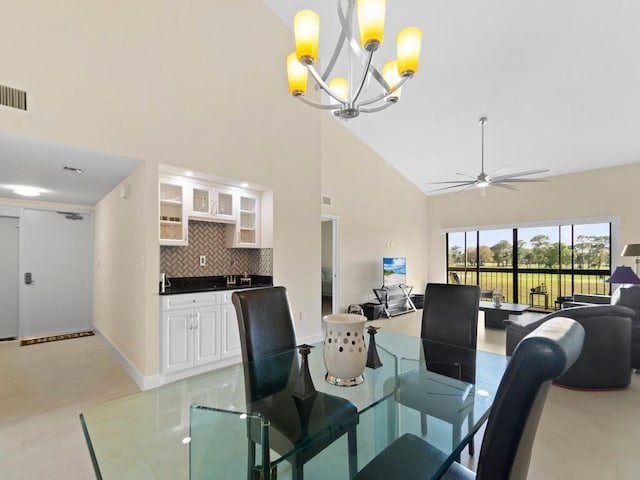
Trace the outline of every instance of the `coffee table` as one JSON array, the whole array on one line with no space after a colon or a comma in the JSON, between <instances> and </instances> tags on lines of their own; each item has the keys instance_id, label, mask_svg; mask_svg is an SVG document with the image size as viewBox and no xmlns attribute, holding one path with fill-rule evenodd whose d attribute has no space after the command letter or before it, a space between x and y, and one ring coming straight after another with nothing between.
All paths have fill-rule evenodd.
<instances>
[{"instance_id":1,"label":"coffee table","mask_svg":"<svg viewBox=\"0 0 640 480\"><path fill-rule=\"evenodd\" d=\"M503 303L499 306L495 306L493 302L479 301L479 309L485 313L485 327L501 329L505 329L504 320L508 320L510 315L521 315L531 307L526 304Z\"/></svg>"}]
</instances>

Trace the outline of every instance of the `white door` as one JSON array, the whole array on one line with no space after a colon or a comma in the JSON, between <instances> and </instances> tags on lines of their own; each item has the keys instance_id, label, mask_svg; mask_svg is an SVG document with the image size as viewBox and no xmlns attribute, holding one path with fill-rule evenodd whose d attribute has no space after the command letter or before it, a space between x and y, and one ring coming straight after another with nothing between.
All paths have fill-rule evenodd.
<instances>
[{"instance_id":1,"label":"white door","mask_svg":"<svg viewBox=\"0 0 640 480\"><path fill-rule=\"evenodd\" d=\"M239 332L237 322L237 317L234 305L227 304L221 306L222 328L222 357L228 357L242 354L241 353L241 349Z\"/></svg>"},{"instance_id":2,"label":"white door","mask_svg":"<svg viewBox=\"0 0 640 480\"><path fill-rule=\"evenodd\" d=\"M199 308L195 310L194 328L194 364L197 365L210 362L215 361L220 359L220 350L219 346L220 332L220 309L217 307L209 307Z\"/></svg>"},{"instance_id":3,"label":"white door","mask_svg":"<svg viewBox=\"0 0 640 480\"><path fill-rule=\"evenodd\" d=\"M193 366L193 309L184 309L164 313L162 321L163 329L163 347L164 351L162 357L164 359L163 372L173 371L180 370Z\"/></svg>"},{"instance_id":4,"label":"white door","mask_svg":"<svg viewBox=\"0 0 640 480\"><path fill-rule=\"evenodd\" d=\"M10 217L0 217L0 335L0 339L13 338L19 336L18 297L18 218Z\"/></svg>"},{"instance_id":5,"label":"white door","mask_svg":"<svg viewBox=\"0 0 640 480\"><path fill-rule=\"evenodd\" d=\"M93 218L91 214L84 214L77 220L66 218L71 215L56 212L25 209L22 216L20 284L21 297L20 306L20 336L27 337L84 331L90 329L92 316Z\"/></svg>"}]
</instances>

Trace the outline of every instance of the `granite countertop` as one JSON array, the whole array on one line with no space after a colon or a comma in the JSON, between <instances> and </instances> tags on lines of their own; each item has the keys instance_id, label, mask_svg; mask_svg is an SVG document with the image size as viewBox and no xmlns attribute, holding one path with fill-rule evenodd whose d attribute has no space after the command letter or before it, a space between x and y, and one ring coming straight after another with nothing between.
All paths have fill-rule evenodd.
<instances>
[{"instance_id":1,"label":"granite countertop","mask_svg":"<svg viewBox=\"0 0 640 480\"><path fill-rule=\"evenodd\" d=\"M236 284L227 284L227 276L188 277L181 277L167 278L168 282L171 286L166 286L164 292L161 291L161 285L159 285L160 295L168 295L190 293L212 291L236 290L243 289L260 287L273 286L273 277L264 275L250 275L246 278L250 279L250 283L241 275L233 275L236 279Z\"/></svg>"}]
</instances>

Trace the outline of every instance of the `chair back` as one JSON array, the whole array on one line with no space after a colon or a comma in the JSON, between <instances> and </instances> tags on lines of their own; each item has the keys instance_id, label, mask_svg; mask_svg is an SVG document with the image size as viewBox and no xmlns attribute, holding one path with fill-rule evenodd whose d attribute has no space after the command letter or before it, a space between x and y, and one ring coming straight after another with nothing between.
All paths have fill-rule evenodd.
<instances>
[{"instance_id":1,"label":"chair back","mask_svg":"<svg viewBox=\"0 0 640 480\"><path fill-rule=\"evenodd\" d=\"M291 370L297 369L296 339L293 320L287 294L286 287L270 287L233 292L232 301L236 311L245 377L245 387L248 402L258 400L286 388L291 376ZM260 361L277 355L275 361Z\"/></svg>"},{"instance_id":2,"label":"chair back","mask_svg":"<svg viewBox=\"0 0 640 480\"><path fill-rule=\"evenodd\" d=\"M476 285L456 285L450 284L428 283L426 286L422 319L421 335L423 339L471 349L475 349L477 344L477 328L480 294L480 288Z\"/></svg>"},{"instance_id":3,"label":"chair back","mask_svg":"<svg viewBox=\"0 0 640 480\"><path fill-rule=\"evenodd\" d=\"M521 341L514 351L497 391L496 396L487 425L478 462L477 479L526 479L529 466L534 438L547 394L552 381L560 376L573 364L580 354L584 340L584 328L576 322L568 318L556 317L540 326Z\"/></svg>"}]
</instances>

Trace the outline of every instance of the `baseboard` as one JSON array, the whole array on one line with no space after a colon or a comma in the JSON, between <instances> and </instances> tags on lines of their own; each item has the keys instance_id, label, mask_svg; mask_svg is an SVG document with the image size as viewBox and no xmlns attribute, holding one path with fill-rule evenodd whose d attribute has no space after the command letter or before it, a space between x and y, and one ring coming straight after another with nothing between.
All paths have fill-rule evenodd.
<instances>
[{"instance_id":1,"label":"baseboard","mask_svg":"<svg viewBox=\"0 0 640 480\"><path fill-rule=\"evenodd\" d=\"M157 387L162 385L161 376L159 375L145 376L140 373L137 369L121 351L120 349L111 342L109 338L102 333L99 328L93 326L93 329L97 335L112 352L123 366L129 375L142 391Z\"/></svg>"},{"instance_id":2,"label":"baseboard","mask_svg":"<svg viewBox=\"0 0 640 480\"><path fill-rule=\"evenodd\" d=\"M95 325L93 329L97 335L112 352L123 366L129 375L141 390L147 390L158 387L172 382L232 365L242 361L240 356L230 357L217 362L176 372L167 373L148 376L142 375L137 369L121 351L118 347L113 344ZM318 343L322 341L323 337L321 332L297 339L299 344L307 343L308 344Z\"/></svg>"}]
</instances>

